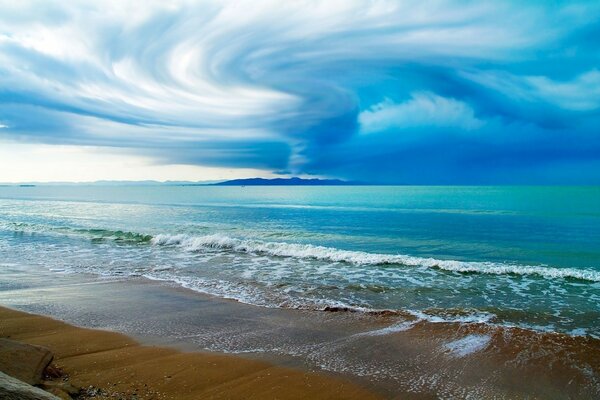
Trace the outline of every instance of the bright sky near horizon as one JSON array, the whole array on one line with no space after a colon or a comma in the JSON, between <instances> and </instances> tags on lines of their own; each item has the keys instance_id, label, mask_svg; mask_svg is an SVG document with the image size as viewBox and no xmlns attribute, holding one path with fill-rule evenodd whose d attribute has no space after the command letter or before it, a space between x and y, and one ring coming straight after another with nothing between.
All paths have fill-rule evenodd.
<instances>
[{"instance_id":1,"label":"bright sky near horizon","mask_svg":"<svg viewBox=\"0 0 600 400\"><path fill-rule=\"evenodd\" d=\"M206 180L258 176L292 175L329 177L385 183L434 184L556 183L600 184L600 1L406 1L388 0L274 1L77 1L61 2L0 0L0 182L122 180Z\"/></svg>"}]
</instances>

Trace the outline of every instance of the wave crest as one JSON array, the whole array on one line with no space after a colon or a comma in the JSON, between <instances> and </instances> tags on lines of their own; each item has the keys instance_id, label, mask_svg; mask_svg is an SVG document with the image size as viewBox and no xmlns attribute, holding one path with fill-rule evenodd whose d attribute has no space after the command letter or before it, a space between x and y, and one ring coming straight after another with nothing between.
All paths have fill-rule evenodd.
<instances>
[{"instance_id":1,"label":"wave crest","mask_svg":"<svg viewBox=\"0 0 600 400\"><path fill-rule=\"evenodd\" d=\"M269 242L245 239L240 239L218 234L200 236L178 235L168 235L160 234L151 239L152 244L162 246L178 246L187 251L201 251L211 249L217 249L249 254L264 254L270 256L303 259L310 259L319 261L347 263L358 265L394 265L411 267L432 268L450 272L490 274L497 275L515 275L526 276L531 275L549 279L574 279L600 283L600 272L587 269L561 268L541 266L535 266L487 262L475 262L451 260L444 260L404 255L384 254L345 250L329 247L306 244L279 242Z\"/></svg>"},{"instance_id":2,"label":"wave crest","mask_svg":"<svg viewBox=\"0 0 600 400\"><path fill-rule=\"evenodd\" d=\"M56 234L64 235L81 236L88 238L93 241L111 241L127 243L149 243L153 238L151 235L124 230L119 230L96 228L76 228L65 226L53 226L41 224L33 224L18 222L9 222L7 223L0 223L0 229L6 229L11 231L20 232Z\"/></svg>"}]
</instances>

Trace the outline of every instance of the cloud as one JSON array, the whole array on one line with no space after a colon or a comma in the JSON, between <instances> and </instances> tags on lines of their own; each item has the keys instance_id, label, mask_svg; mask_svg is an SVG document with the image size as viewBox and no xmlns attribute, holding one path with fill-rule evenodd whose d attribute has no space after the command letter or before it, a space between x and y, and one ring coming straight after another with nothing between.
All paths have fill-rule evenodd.
<instances>
[{"instance_id":1,"label":"cloud","mask_svg":"<svg viewBox=\"0 0 600 400\"><path fill-rule=\"evenodd\" d=\"M518 76L504 72L492 71L464 74L467 78L500 92L517 100L528 102L544 102L567 110L580 111L590 111L600 108L600 71L593 69L568 80L554 80L544 76Z\"/></svg>"},{"instance_id":2,"label":"cloud","mask_svg":"<svg viewBox=\"0 0 600 400\"><path fill-rule=\"evenodd\" d=\"M297 1L129 1L51 3L40 1L0 2L0 104L1 138L31 143L101 147L152 159L159 163L259 169L268 174L277 171L334 175L351 179L395 166L376 162L383 153L402 155L418 146L440 152L435 162L411 167L426 177L451 171L448 145L467 153L458 158L475 160L494 145L501 154L518 154L522 145L534 148L562 144L565 154L575 154L576 143L559 135L568 135L593 144L593 131L597 119L600 46L588 37L599 30L600 5L592 2L485 2L365 0ZM512 142L506 131L517 126L522 142ZM480 159L482 173L492 168ZM548 160L539 158L538 169ZM563 157L551 151L547 157ZM384 181L396 180L391 173Z\"/></svg>"},{"instance_id":3,"label":"cloud","mask_svg":"<svg viewBox=\"0 0 600 400\"><path fill-rule=\"evenodd\" d=\"M366 133L378 132L391 129L400 130L404 128L425 127L450 127L468 130L480 128L484 122L475 117L474 112L467 104L450 98L446 98L426 92L413 93L408 101L398 104L388 99L374 105L359 114L358 118L361 126L361 132Z\"/></svg>"}]
</instances>

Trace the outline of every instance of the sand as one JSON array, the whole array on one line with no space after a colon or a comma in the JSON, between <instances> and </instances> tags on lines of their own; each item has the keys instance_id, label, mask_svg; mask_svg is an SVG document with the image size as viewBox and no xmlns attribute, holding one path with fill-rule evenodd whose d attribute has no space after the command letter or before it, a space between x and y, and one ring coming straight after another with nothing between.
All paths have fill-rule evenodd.
<instances>
[{"instance_id":1,"label":"sand","mask_svg":"<svg viewBox=\"0 0 600 400\"><path fill-rule=\"evenodd\" d=\"M183 352L170 348L142 345L131 338L118 333L76 327L47 317L35 315L0 307L0 337L48 347L55 355L54 363L68 375L70 384L85 388L92 386L98 389L99 398L116 398L112 397L144 399L377 399L377 395L343 379L322 374L281 367L264 362L228 355L197 352Z\"/></svg>"}]
</instances>

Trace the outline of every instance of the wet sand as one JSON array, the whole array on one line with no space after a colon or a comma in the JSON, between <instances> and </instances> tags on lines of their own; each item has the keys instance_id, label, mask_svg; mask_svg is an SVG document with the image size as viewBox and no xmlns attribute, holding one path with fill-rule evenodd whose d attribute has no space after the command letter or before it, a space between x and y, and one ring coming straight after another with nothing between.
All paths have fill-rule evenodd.
<instances>
[{"instance_id":1,"label":"wet sand","mask_svg":"<svg viewBox=\"0 0 600 400\"><path fill-rule=\"evenodd\" d=\"M105 353L123 363L130 355L145 367L156 365L155 385L168 385L176 375L161 372L159 366L171 366L175 372L193 368L182 361L171 361L174 354L182 360L200 353L204 359L232 360L242 376L259 372L249 367L293 371L297 377L310 376L329 382L351 382L372 395L377 394L390 399L431 398L565 399L600 399L600 340L479 324L437 323L416 320L404 315L366 315L361 313L305 311L251 306L194 292L172 284L139 278L107 279L81 274L74 275L50 273L37 269L22 270L16 267L11 271L7 266L0 282L0 303L14 309L50 316L85 328L98 328L127 334L131 339L118 335L119 340L137 341L147 346L123 346ZM82 357L72 357L72 361L82 375L92 377L101 373L92 369L95 361L100 369L107 367L112 358L96 359L100 353ZM103 383L110 384L125 380L130 370L105 374ZM219 374L199 363L195 368L218 380ZM332 392L318 390L313 397L305 393L300 397L320 399ZM196 388L208 383L197 379L180 383ZM244 387L257 382L247 377L236 381ZM155 350L162 361L152 365ZM230 372L224 363L225 377ZM52 335L39 336L50 340ZM275 388L278 378L271 382Z\"/></svg>"},{"instance_id":2,"label":"wet sand","mask_svg":"<svg viewBox=\"0 0 600 400\"><path fill-rule=\"evenodd\" d=\"M194 352L185 353L171 348L141 345L133 339L118 333L80 328L45 317L0 307L0 336L27 343L45 346L55 353L55 365L64 370L68 375L72 384L78 387L96 387L108 398L115 394L120 396L143 399L302 399L306 398L321 399L378 399L376 395L342 379L277 366L264 362L245 359L233 356Z\"/></svg>"}]
</instances>

